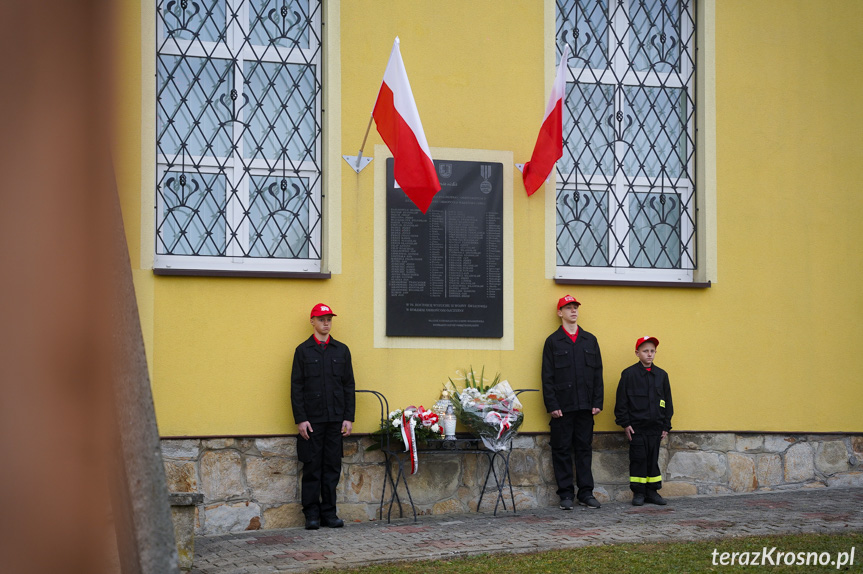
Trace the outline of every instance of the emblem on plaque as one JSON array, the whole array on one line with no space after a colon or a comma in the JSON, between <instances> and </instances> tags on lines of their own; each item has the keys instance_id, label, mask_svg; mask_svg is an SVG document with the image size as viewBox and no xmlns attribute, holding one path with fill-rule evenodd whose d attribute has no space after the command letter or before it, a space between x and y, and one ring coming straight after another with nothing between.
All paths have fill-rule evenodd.
<instances>
[{"instance_id":1,"label":"emblem on plaque","mask_svg":"<svg viewBox=\"0 0 863 574\"><path fill-rule=\"evenodd\" d=\"M441 163L439 166L439 175L444 178L449 178L452 174L452 163Z\"/></svg>"},{"instance_id":2,"label":"emblem on plaque","mask_svg":"<svg viewBox=\"0 0 863 574\"><path fill-rule=\"evenodd\" d=\"M483 180L480 185L480 189L483 194L488 194L492 191L493 187L491 183L488 180L491 175L491 165L482 165L480 168L480 173Z\"/></svg>"}]
</instances>

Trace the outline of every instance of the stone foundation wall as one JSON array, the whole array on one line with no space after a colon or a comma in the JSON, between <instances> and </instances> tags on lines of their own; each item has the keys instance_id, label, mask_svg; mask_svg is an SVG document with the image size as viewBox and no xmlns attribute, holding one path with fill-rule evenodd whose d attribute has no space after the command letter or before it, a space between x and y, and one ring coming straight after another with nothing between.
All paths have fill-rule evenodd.
<instances>
[{"instance_id":1,"label":"stone foundation wall","mask_svg":"<svg viewBox=\"0 0 863 574\"><path fill-rule=\"evenodd\" d=\"M839 486L863 486L863 436L837 435L705 433L673 433L663 443L660 455L664 497ZM296 437L162 440L162 451L169 491L202 493L205 501L196 508L196 533L205 535L254 529L271 529L303 525L299 479L302 466L296 459ZM449 453L420 454L418 474L407 478L418 514L441 514L475 511L488 464L484 455ZM383 455L378 451L365 451L372 441L367 436L345 439L342 477L338 490L338 514L347 521L363 521L377 518L384 476ZM510 471L517 508L524 509L558 504L551 464L548 434L517 436L510 460ZM597 433L594 438L593 472L596 485L595 494L599 502L629 500L628 447L623 433ZM492 512L496 493L485 493L480 511ZM412 516L409 504L404 505L405 516ZM399 492L403 501L408 501L403 489ZM399 517L395 506L392 516Z\"/></svg>"}]
</instances>

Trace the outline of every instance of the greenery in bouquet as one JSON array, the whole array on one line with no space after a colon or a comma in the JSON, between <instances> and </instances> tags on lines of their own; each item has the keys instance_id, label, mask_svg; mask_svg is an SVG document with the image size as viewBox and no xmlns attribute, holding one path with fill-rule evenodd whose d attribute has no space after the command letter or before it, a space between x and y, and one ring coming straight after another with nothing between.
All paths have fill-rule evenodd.
<instances>
[{"instance_id":1,"label":"greenery in bouquet","mask_svg":"<svg viewBox=\"0 0 863 574\"><path fill-rule=\"evenodd\" d=\"M454 410L460 422L470 429L472 433L481 438L486 446L493 450L504 450L508 448L509 441L514 437L523 420L522 406L513 390L507 381L501 381L499 373L490 381L485 378L484 366L478 378L472 366L469 370L456 371L455 379L449 378L448 390L452 393Z\"/></svg>"},{"instance_id":2,"label":"greenery in bouquet","mask_svg":"<svg viewBox=\"0 0 863 574\"><path fill-rule=\"evenodd\" d=\"M404 442L402 430L408 424L414 426L414 435L417 442L422 443L432 440L439 440L443 438L443 427L437 414L420 406L418 407L410 406L403 409L397 409L389 413L387 420L381 424L380 428L372 433L372 435L381 438L388 435L390 439L390 444L399 443L404 447ZM365 450L369 451L380 449L382 441L378 440Z\"/></svg>"}]
</instances>

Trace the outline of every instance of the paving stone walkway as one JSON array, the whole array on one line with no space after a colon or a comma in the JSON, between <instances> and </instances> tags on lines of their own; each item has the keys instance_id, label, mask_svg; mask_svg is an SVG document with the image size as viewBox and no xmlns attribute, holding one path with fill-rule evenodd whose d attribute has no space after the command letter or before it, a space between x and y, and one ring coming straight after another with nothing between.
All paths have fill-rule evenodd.
<instances>
[{"instance_id":1,"label":"paving stone walkway","mask_svg":"<svg viewBox=\"0 0 863 574\"><path fill-rule=\"evenodd\" d=\"M306 572L324 568L347 568L367 564L402 560L407 558L427 560L494 552L526 552L616 543L681 541L756 535L863 532L863 488L831 488L766 493L670 499L668 506L634 507L627 503L611 502L596 510L579 507L572 511L563 511L555 507L521 510L516 514L499 510L496 517L490 512L454 515L420 516L415 524L412 518L346 524L346 528L309 531L299 528L249 532L196 538L195 574L267 574ZM863 563L863 555L855 559L857 568Z\"/></svg>"}]
</instances>

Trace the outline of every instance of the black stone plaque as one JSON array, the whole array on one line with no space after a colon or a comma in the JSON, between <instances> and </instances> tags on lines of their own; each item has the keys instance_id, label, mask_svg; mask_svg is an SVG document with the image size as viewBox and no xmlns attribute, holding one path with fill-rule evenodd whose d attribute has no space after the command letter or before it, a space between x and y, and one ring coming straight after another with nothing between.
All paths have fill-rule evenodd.
<instances>
[{"instance_id":1,"label":"black stone plaque","mask_svg":"<svg viewBox=\"0 0 863 574\"><path fill-rule=\"evenodd\" d=\"M387 229L387 279L386 336L499 338L503 336L503 164L494 162L448 161L438 160L434 162L442 188L435 197L426 214L422 213L399 188L394 188L393 161L391 157L387 160L386 197Z\"/></svg>"}]
</instances>

